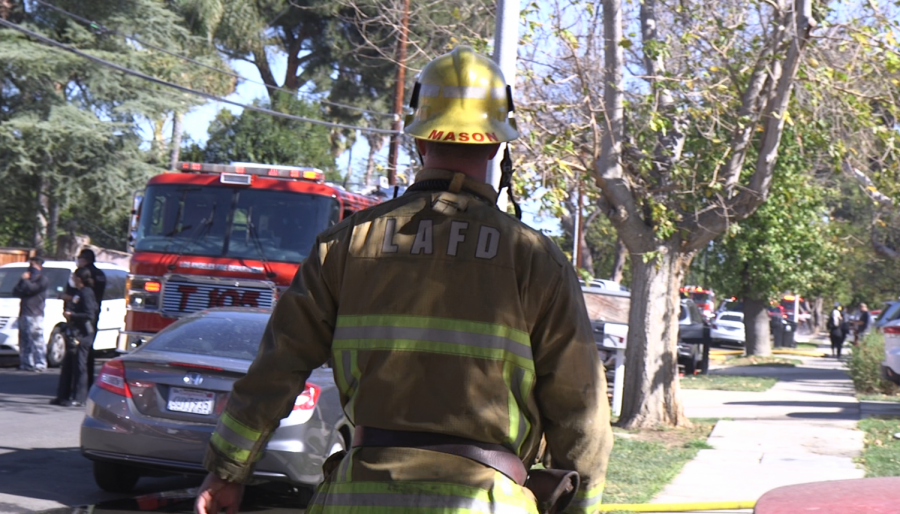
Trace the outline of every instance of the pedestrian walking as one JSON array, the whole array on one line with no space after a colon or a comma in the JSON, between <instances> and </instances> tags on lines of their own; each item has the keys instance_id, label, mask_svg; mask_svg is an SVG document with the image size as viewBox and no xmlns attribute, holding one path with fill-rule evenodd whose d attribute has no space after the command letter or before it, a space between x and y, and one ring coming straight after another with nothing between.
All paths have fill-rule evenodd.
<instances>
[{"instance_id":1,"label":"pedestrian walking","mask_svg":"<svg viewBox=\"0 0 900 514\"><path fill-rule=\"evenodd\" d=\"M831 343L832 355L834 357L840 358L843 344L846 338L848 327L848 323L845 321L842 306L836 301L834 307L830 314L826 325Z\"/></svg>"},{"instance_id":2,"label":"pedestrian walking","mask_svg":"<svg viewBox=\"0 0 900 514\"><path fill-rule=\"evenodd\" d=\"M858 346L860 338L866 334L871 320L871 315L866 304L861 302L859 309L860 311L858 320L856 320L855 327L853 345Z\"/></svg>"},{"instance_id":3,"label":"pedestrian walking","mask_svg":"<svg viewBox=\"0 0 900 514\"><path fill-rule=\"evenodd\" d=\"M72 275L74 290L64 315L67 321L66 340L66 352L61 367L61 372L57 390L57 396L49 403L58 405L80 407L86 400L89 387L89 361L96 330L95 322L99 308L93 290L93 280L87 267L77 269Z\"/></svg>"},{"instance_id":4,"label":"pedestrian walking","mask_svg":"<svg viewBox=\"0 0 900 514\"><path fill-rule=\"evenodd\" d=\"M29 261L29 268L21 277L12 292L14 297L20 298L20 310L18 322L18 331L19 353L20 360L19 369L25 371L43 372L47 367L46 351L47 345L43 330L44 318L44 310L48 285L48 281L42 272L43 259L39 257L31 257Z\"/></svg>"},{"instance_id":5,"label":"pedestrian walking","mask_svg":"<svg viewBox=\"0 0 900 514\"><path fill-rule=\"evenodd\" d=\"M549 238L495 207L498 194L487 180L487 166L503 142L517 139L511 93L497 64L467 47L459 47L429 63L421 72L411 96L414 115L407 118L405 132L413 137L424 167L403 196L360 212L320 234L289 289L278 300L254 363L235 385L208 448L205 465L210 472L199 491L196 512L237 511L243 485L280 419L289 413L311 372L331 359L345 414L356 429L349 452L332 456L324 465L326 478L306 510L310 514L413 512L537 514L535 495L523 486L545 437L553 468L578 472L582 486L565 494L558 506L573 514L595 512L600 504L612 441L606 385L577 276L565 256ZM510 187L511 161L504 153L502 186ZM543 511L555 499L539 495Z\"/></svg>"}]
</instances>

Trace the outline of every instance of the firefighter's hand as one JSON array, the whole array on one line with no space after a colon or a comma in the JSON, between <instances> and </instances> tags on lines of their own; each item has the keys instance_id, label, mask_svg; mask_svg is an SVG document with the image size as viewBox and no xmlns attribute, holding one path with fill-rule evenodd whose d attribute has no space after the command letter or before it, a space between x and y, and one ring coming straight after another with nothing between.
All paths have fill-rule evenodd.
<instances>
[{"instance_id":1,"label":"firefighter's hand","mask_svg":"<svg viewBox=\"0 0 900 514\"><path fill-rule=\"evenodd\" d=\"M27 271L23 273L21 277L22 279L26 280L30 279L31 275L30 272Z\"/></svg>"},{"instance_id":2,"label":"firefighter's hand","mask_svg":"<svg viewBox=\"0 0 900 514\"><path fill-rule=\"evenodd\" d=\"M224 509L227 514L236 514L240 505L245 485L226 481L211 473L207 475L201 486L195 504L195 514L217 514Z\"/></svg>"}]
</instances>

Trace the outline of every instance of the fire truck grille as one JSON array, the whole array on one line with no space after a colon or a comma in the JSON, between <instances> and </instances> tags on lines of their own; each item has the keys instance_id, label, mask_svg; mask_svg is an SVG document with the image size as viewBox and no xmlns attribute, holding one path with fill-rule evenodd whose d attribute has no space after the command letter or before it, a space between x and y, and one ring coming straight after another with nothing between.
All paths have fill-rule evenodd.
<instances>
[{"instance_id":1,"label":"fire truck grille","mask_svg":"<svg viewBox=\"0 0 900 514\"><path fill-rule=\"evenodd\" d=\"M271 309L273 305L273 289L264 286L256 287L242 285L238 287L230 286L227 281L220 284L214 284L174 280L170 280L166 282L162 300L163 311L167 314L183 315L210 308L221 307L255 307L267 309Z\"/></svg>"}]
</instances>

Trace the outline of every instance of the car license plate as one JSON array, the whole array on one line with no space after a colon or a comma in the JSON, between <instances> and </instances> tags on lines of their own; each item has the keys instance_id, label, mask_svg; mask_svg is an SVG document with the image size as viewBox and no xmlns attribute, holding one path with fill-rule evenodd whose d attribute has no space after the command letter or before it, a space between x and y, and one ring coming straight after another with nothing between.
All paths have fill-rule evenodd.
<instances>
[{"instance_id":1,"label":"car license plate","mask_svg":"<svg viewBox=\"0 0 900 514\"><path fill-rule=\"evenodd\" d=\"M207 415L213 412L215 400L215 393L211 392L172 387L170 390L167 408L170 411L183 412Z\"/></svg>"}]
</instances>

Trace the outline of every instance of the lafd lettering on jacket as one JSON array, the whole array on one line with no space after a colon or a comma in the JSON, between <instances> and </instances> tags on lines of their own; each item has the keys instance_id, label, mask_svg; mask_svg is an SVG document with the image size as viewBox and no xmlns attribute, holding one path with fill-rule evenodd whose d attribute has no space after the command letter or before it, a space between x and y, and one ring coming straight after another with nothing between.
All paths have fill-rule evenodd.
<instances>
[{"instance_id":1,"label":"lafd lettering on jacket","mask_svg":"<svg viewBox=\"0 0 900 514\"><path fill-rule=\"evenodd\" d=\"M434 255L436 251L450 257L454 257L466 255L480 259L490 260L496 257L500 248L501 233L499 229L486 225L479 226L476 234L470 234L470 222L454 220L446 224L440 224L435 228L434 220L428 219L411 220L405 223L395 218L388 218L384 224L384 231L381 248L383 254Z\"/></svg>"}]
</instances>

